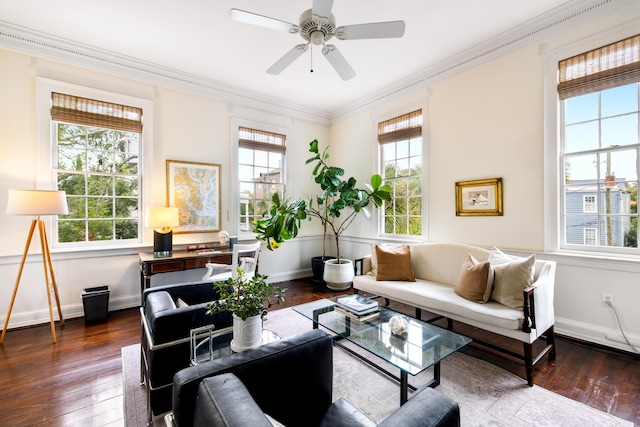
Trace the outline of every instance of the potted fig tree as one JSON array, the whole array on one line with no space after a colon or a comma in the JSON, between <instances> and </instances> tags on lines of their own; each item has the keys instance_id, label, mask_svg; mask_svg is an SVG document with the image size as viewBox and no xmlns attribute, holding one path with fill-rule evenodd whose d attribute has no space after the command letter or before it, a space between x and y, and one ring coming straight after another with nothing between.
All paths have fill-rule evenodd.
<instances>
[{"instance_id":1,"label":"potted fig tree","mask_svg":"<svg viewBox=\"0 0 640 427\"><path fill-rule=\"evenodd\" d=\"M272 194L272 206L267 216L254 222L253 230L256 234L256 238L267 242L267 247L270 251L284 242L297 236L302 220L317 218L323 227L323 253L324 267L323 278L330 289L343 290L350 286L354 274L352 261L340 258L340 236L353 222L360 211L370 218L367 208L371 202L377 207L391 199L390 186L383 183L380 175L374 174L367 189L358 188L355 177L344 178L344 169L327 164L329 156L328 147L320 153L318 140L312 140L308 151L314 155L306 160L306 164L314 163L312 174L316 183L320 186L321 192L318 196L307 199L281 199L278 193ZM330 233L334 238L336 250L336 259L327 259L326 242Z\"/></svg>"},{"instance_id":2,"label":"potted fig tree","mask_svg":"<svg viewBox=\"0 0 640 427\"><path fill-rule=\"evenodd\" d=\"M213 283L213 287L218 291L220 298L207 305L207 315L222 311L228 311L232 313L233 321L233 336L230 349L237 352L246 350L260 345L262 336L262 321L266 317L268 308L275 304L280 304L284 299L284 290L277 286L267 281L267 276L257 273L252 277L245 279L242 269L237 269L237 277Z\"/></svg>"}]
</instances>

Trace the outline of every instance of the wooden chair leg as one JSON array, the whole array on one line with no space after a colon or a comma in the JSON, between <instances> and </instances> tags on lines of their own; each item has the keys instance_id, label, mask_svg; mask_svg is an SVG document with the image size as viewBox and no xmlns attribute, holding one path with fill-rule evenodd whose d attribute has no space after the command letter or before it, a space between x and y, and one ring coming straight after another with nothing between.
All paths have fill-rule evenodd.
<instances>
[{"instance_id":1,"label":"wooden chair leg","mask_svg":"<svg viewBox=\"0 0 640 427\"><path fill-rule=\"evenodd\" d=\"M546 339L547 345L551 348L549 352L549 360L555 360L556 356L555 336L554 333L554 326L551 326L547 332L546 333Z\"/></svg>"},{"instance_id":2,"label":"wooden chair leg","mask_svg":"<svg viewBox=\"0 0 640 427\"><path fill-rule=\"evenodd\" d=\"M529 386L533 386L533 358L532 354L533 350L533 345L528 343L523 343L524 351L524 360L526 372L526 376L527 382Z\"/></svg>"}]
</instances>

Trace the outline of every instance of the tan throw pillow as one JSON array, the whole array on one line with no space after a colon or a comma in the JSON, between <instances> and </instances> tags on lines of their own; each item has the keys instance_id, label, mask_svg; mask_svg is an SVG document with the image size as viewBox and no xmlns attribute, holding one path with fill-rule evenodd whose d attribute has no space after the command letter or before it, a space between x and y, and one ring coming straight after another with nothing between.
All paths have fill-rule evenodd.
<instances>
[{"instance_id":1,"label":"tan throw pillow","mask_svg":"<svg viewBox=\"0 0 640 427\"><path fill-rule=\"evenodd\" d=\"M483 295L482 302L485 303L490 299L494 281L494 270L489 261L485 261L489 264L489 268L487 276L487 280L485 290ZM472 263L475 265L477 265L481 263L470 254L468 256Z\"/></svg>"},{"instance_id":2,"label":"tan throw pillow","mask_svg":"<svg viewBox=\"0 0 640 427\"><path fill-rule=\"evenodd\" d=\"M455 293L464 298L476 302L487 302L484 298L489 274L490 266L488 261L474 263L471 256L468 255L461 268L459 280L454 290Z\"/></svg>"},{"instance_id":3,"label":"tan throw pillow","mask_svg":"<svg viewBox=\"0 0 640 427\"><path fill-rule=\"evenodd\" d=\"M377 271L378 265L376 251L375 249L378 245L374 243L370 243L370 252L371 270L366 275L377 276ZM382 243L378 246L385 248L390 248L392 249L397 248L401 248L407 245L404 244Z\"/></svg>"},{"instance_id":4,"label":"tan throw pillow","mask_svg":"<svg viewBox=\"0 0 640 427\"><path fill-rule=\"evenodd\" d=\"M416 280L414 276L411 261L410 248L406 245L398 247L388 247L380 245L376 245L375 249L377 261L377 269L376 280L381 281L385 280L392 281L408 281L415 282Z\"/></svg>"},{"instance_id":5,"label":"tan throw pillow","mask_svg":"<svg viewBox=\"0 0 640 427\"><path fill-rule=\"evenodd\" d=\"M535 253L527 258L523 258L493 266L495 276L491 295L491 299L502 304L515 309L522 309L524 301L523 298L523 290L531 285L533 282L535 263Z\"/></svg>"}]
</instances>

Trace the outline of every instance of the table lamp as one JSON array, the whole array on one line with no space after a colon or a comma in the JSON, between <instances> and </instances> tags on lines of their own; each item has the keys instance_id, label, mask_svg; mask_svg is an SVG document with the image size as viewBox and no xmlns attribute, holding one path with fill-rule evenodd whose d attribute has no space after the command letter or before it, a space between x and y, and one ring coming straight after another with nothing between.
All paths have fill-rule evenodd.
<instances>
[{"instance_id":1,"label":"table lamp","mask_svg":"<svg viewBox=\"0 0 640 427\"><path fill-rule=\"evenodd\" d=\"M56 282L46 232L45 222L40 217L46 215L62 215L69 214L65 191L35 190L9 190L6 213L10 215L22 215L37 216L32 221L19 269L8 311L0 340L0 344L3 343L25 263L36 225L38 226L44 271L45 284L48 300L52 338L54 343L56 342L55 326L51 298L51 289L54 293L59 317L60 325L64 324Z\"/></svg>"},{"instance_id":2,"label":"table lamp","mask_svg":"<svg viewBox=\"0 0 640 427\"><path fill-rule=\"evenodd\" d=\"M154 208L147 208L146 215L146 226L154 229L154 257L164 257L171 256L172 252L172 231L171 227L179 226L179 213L178 208L164 207L156 207Z\"/></svg>"}]
</instances>

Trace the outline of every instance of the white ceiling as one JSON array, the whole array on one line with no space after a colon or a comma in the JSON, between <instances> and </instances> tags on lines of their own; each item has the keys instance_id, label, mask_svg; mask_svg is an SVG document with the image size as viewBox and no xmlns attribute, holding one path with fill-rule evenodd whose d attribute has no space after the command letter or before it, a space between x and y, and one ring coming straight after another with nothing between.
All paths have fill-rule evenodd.
<instances>
[{"instance_id":1,"label":"white ceiling","mask_svg":"<svg viewBox=\"0 0 640 427\"><path fill-rule=\"evenodd\" d=\"M200 80L225 92L249 94L322 113L330 116L374 94L392 90L401 82L408 82L419 77L422 73L487 43L514 36L518 29L540 27L585 5L586 0L394 0L335 0L332 10L337 26L392 20L405 20L406 33L401 39L332 41L356 71L356 78L343 82L316 47L306 53L278 76L269 75L264 71L295 45L304 42L300 36L231 21L227 15L232 7L298 24L300 14L311 7L312 0L115 0L105 1L73 0L0 0L0 27L26 31L40 39L53 40L57 45L74 46L78 49L142 68L166 71L163 75L184 76L186 80ZM309 72L312 59L314 72Z\"/></svg>"}]
</instances>

